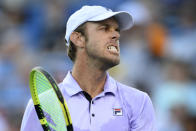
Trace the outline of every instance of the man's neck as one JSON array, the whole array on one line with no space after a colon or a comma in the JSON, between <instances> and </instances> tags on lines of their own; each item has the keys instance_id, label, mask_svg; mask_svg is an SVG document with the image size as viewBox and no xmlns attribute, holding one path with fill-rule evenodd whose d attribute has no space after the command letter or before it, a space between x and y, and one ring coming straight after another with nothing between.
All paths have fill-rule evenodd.
<instances>
[{"instance_id":1,"label":"man's neck","mask_svg":"<svg viewBox=\"0 0 196 131\"><path fill-rule=\"evenodd\" d=\"M76 81L77 81L82 90L86 92L93 98L99 94L104 90L104 86L106 79L106 71L102 71L97 68L92 66L90 68L87 64L83 63L75 63L72 71L72 75Z\"/></svg>"}]
</instances>

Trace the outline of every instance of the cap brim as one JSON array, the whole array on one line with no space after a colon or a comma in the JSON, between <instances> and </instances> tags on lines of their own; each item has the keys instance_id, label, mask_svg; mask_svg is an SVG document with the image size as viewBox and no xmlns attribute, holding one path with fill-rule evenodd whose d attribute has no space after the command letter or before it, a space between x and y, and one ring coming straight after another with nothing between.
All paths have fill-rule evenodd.
<instances>
[{"instance_id":1,"label":"cap brim","mask_svg":"<svg viewBox=\"0 0 196 131\"><path fill-rule=\"evenodd\" d=\"M108 12L104 14L99 15L88 20L89 21L101 21L112 17L116 17L115 18L117 21L119 25L120 30L126 30L132 27L133 25L133 21L132 16L127 12L121 11L119 12Z\"/></svg>"}]
</instances>

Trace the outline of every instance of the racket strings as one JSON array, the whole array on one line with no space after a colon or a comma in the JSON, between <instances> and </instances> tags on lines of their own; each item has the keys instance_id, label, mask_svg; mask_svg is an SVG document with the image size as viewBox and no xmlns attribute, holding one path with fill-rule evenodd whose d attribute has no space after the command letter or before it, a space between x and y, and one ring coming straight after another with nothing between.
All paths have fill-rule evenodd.
<instances>
[{"instance_id":1,"label":"racket strings","mask_svg":"<svg viewBox=\"0 0 196 131\"><path fill-rule=\"evenodd\" d=\"M45 115L51 129L52 128L54 130L61 131L61 130L65 131L67 130L66 127L65 119L64 119L62 110L60 105L58 101L59 101L55 93L52 88L52 86L46 77L40 72L35 72L34 77L34 83L37 88L38 95L40 100L40 104L42 108L44 111L44 115Z\"/></svg>"}]
</instances>

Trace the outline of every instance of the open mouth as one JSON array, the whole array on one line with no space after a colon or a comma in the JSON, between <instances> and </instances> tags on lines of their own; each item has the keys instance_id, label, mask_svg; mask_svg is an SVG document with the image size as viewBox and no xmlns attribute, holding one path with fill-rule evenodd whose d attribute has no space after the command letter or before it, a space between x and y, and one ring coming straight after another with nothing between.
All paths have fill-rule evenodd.
<instances>
[{"instance_id":1,"label":"open mouth","mask_svg":"<svg viewBox=\"0 0 196 131\"><path fill-rule=\"evenodd\" d=\"M118 51L118 47L113 45L110 45L106 48L111 52L116 54L120 53Z\"/></svg>"}]
</instances>

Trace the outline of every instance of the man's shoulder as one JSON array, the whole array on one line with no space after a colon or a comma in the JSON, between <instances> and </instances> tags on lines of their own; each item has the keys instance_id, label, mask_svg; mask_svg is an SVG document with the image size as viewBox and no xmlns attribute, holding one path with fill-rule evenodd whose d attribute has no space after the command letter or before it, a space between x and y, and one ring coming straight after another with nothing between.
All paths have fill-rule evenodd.
<instances>
[{"instance_id":1,"label":"man's shoulder","mask_svg":"<svg viewBox=\"0 0 196 131\"><path fill-rule=\"evenodd\" d=\"M147 93L140 90L131 86L129 86L119 82L117 82L117 85L120 92L124 94L123 95L127 96L125 97L138 98L144 97L148 94Z\"/></svg>"},{"instance_id":2,"label":"man's shoulder","mask_svg":"<svg viewBox=\"0 0 196 131\"><path fill-rule=\"evenodd\" d=\"M145 103L150 101L150 99L147 93L142 91L140 91L140 90L130 86L123 84L119 82L117 82L117 86L118 86L119 93L123 100L126 105L133 110L138 111L136 110L141 110L145 105Z\"/></svg>"},{"instance_id":3,"label":"man's shoulder","mask_svg":"<svg viewBox=\"0 0 196 131\"><path fill-rule=\"evenodd\" d=\"M63 87L63 82L59 82L61 83L58 83L58 86L61 90Z\"/></svg>"},{"instance_id":4,"label":"man's shoulder","mask_svg":"<svg viewBox=\"0 0 196 131\"><path fill-rule=\"evenodd\" d=\"M134 114L134 118L135 117L139 116L144 109L145 107L149 108L148 106L151 102L150 98L147 93L144 92L130 86L128 86L124 84L117 82L119 93L120 94L124 104L126 105L127 110L130 115L130 116Z\"/></svg>"}]
</instances>

